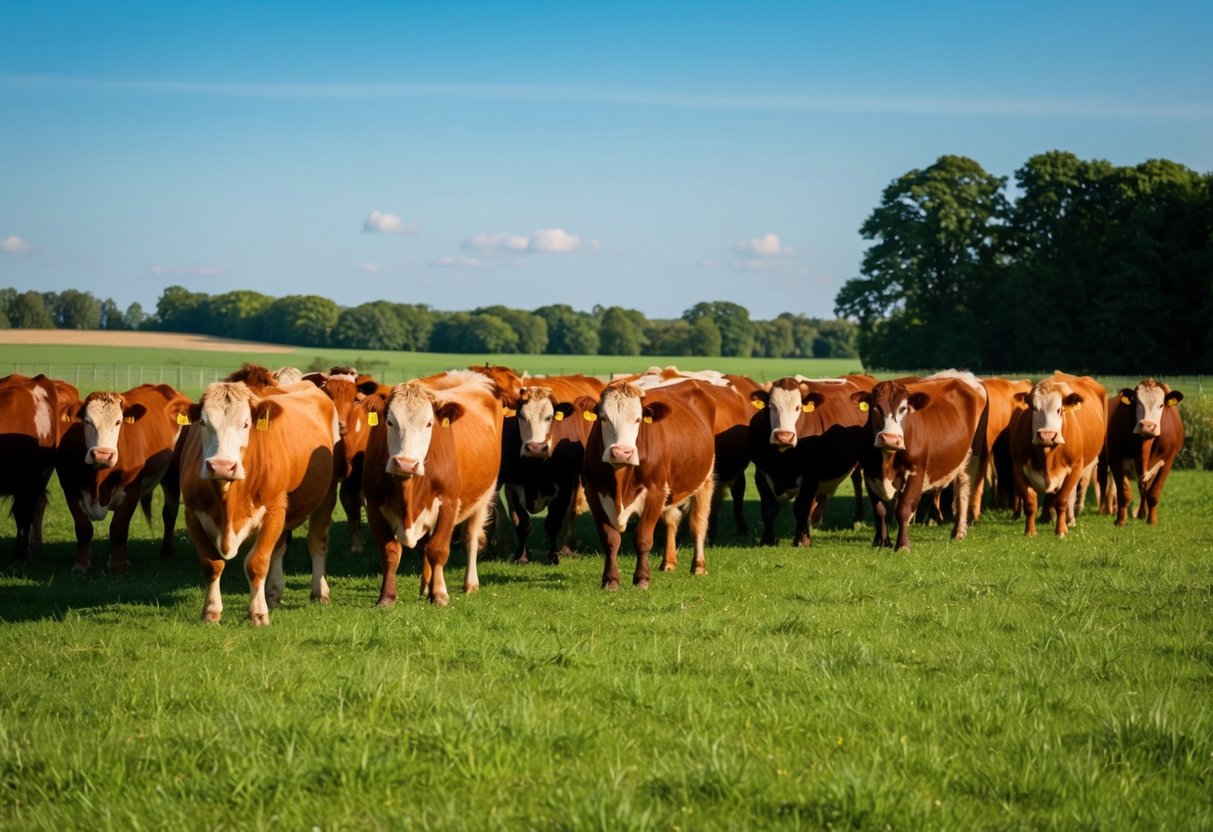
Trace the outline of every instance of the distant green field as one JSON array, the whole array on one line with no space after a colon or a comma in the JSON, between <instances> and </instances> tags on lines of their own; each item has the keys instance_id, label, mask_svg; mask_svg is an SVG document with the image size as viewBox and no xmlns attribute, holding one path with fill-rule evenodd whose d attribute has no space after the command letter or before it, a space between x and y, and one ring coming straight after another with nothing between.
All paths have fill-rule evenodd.
<instances>
[{"instance_id":1,"label":"distant green field","mask_svg":"<svg viewBox=\"0 0 1213 832\"><path fill-rule=\"evenodd\" d=\"M211 628L198 622L203 596L199 567L185 533L177 532L178 557L162 563L143 520L132 527L130 576L104 574L105 542L96 547L94 575L71 578L71 527L58 492L50 507L46 546L27 563L13 563L11 520L0 527L0 829L570 829L1209 829L1213 820L1213 646L1212 473L1175 472L1163 498L1161 527L1118 527L1087 513L1069 538L1022 538L1022 524L990 511L962 543L950 542L947 528L914 527L911 553L873 550L871 526L851 529L849 499L835 500L812 549L756 548L725 520L723 545L708 550L706 577L678 573L655 573L651 590L600 591L601 557L583 517L583 554L556 567L489 562L480 569L481 591L439 610L412 596L420 564L411 552L402 566L402 601L392 610L375 609L379 581L368 555L350 556L344 523L335 524L329 565L332 605L309 604L306 550L299 534L287 559L287 592L268 629L246 623L247 589L239 563L224 572L225 621ZM462 554L454 552L452 584L462 581ZM791 531L786 509L779 530L785 544Z\"/></svg>"}]
</instances>

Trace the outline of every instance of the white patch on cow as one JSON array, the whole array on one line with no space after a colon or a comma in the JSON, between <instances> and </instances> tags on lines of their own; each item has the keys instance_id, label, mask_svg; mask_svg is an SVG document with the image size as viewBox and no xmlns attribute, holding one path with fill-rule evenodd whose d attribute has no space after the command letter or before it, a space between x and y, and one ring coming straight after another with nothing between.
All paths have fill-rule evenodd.
<instances>
[{"instance_id":1,"label":"white patch on cow","mask_svg":"<svg viewBox=\"0 0 1213 832\"><path fill-rule=\"evenodd\" d=\"M972 455L970 450L965 456L960 465L955 469L939 479L933 481L924 475L923 492L946 487L952 483L968 464Z\"/></svg>"},{"instance_id":2,"label":"white patch on cow","mask_svg":"<svg viewBox=\"0 0 1213 832\"><path fill-rule=\"evenodd\" d=\"M818 385L841 385L850 383L848 379L834 378L808 378L798 374L792 377L799 382L806 382Z\"/></svg>"},{"instance_id":3,"label":"white patch on cow","mask_svg":"<svg viewBox=\"0 0 1213 832\"><path fill-rule=\"evenodd\" d=\"M892 480L881 477L865 477L865 481L870 491L883 501L888 502L892 501L897 494L897 490Z\"/></svg>"},{"instance_id":4,"label":"white patch on cow","mask_svg":"<svg viewBox=\"0 0 1213 832\"><path fill-rule=\"evenodd\" d=\"M220 527L206 511L196 509L195 514L207 535L214 543L221 556L226 560L231 560L238 552L240 547L251 532L259 527L267 509L263 506L256 509L239 530L232 528L229 522Z\"/></svg>"},{"instance_id":5,"label":"white patch on cow","mask_svg":"<svg viewBox=\"0 0 1213 832\"><path fill-rule=\"evenodd\" d=\"M422 510L410 526L405 527L401 516L393 512L383 511L384 516L392 524L397 537L405 546L411 549L432 529L437 519L441 504L441 497L435 497L431 505L426 509Z\"/></svg>"},{"instance_id":6,"label":"white patch on cow","mask_svg":"<svg viewBox=\"0 0 1213 832\"><path fill-rule=\"evenodd\" d=\"M1039 471L1029 463L1025 463L1022 468L1024 474L1034 489L1041 493L1050 494L1056 493L1061 487L1071 468L1068 466L1060 468L1052 477L1047 477L1045 472Z\"/></svg>"},{"instance_id":7,"label":"white patch on cow","mask_svg":"<svg viewBox=\"0 0 1213 832\"><path fill-rule=\"evenodd\" d=\"M108 503L103 503L82 489L81 493L82 499L82 506L86 514L94 521L104 520L108 513L121 504L125 498L125 493L122 489L115 492Z\"/></svg>"},{"instance_id":8,"label":"white patch on cow","mask_svg":"<svg viewBox=\"0 0 1213 832\"><path fill-rule=\"evenodd\" d=\"M1145 472L1142 479L1147 485L1152 482L1154 478L1165 464L1165 460L1160 459Z\"/></svg>"},{"instance_id":9,"label":"white patch on cow","mask_svg":"<svg viewBox=\"0 0 1213 832\"><path fill-rule=\"evenodd\" d=\"M762 476L771 492L782 502L794 500L799 493L803 477L797 477L794 482L794 485L783 492L778 492L771 476L766 471L762 471L758 474Z\"/></svg>"},{"instance_id":10,"label":"white patch on cow","mask_svg":"<svg viewBox=\"0 0 1213 832\"><path fill-rule=\"evenodd\" d=\"M52 437L53 416L52 409L47 399L47 393L42 387L35 385L31 388L34 405L34 423L38 438L40 442L45 442Z\"/></svg>"},{"instance_id":11,"label":"white patch on cow","mask_svg":"<svg viewBox=\"0 0 1213 832\"><path fill-rule=\"evenodd\" d=\"M1133 434L1147 438L1159 435L1161 427L1166 394L1161 386L1154 384L1149 385L1142 383L1137 386L1134 391L1136 418ZM1142 431L1142 422L1149 422L1155 427L1153 432Z\"/></svg>"},{"instance_id":12,"label":"white patch on cow","mask_svg":"<svg viewBox=\"0 0 1213 832\"><path fill-rule=\"evenodd\" d=\"M362 426L362 420L360 416L355 416L354 425L354 434L360 433Z\"/></svg>"},{"instance_id":13,"label":"white patch on cow","mask_svg":"<svg viewBox=\"0 0 1213 832\"><path fill-rule=\"evenodd\" d=\"M817 495L832 496L843 481L848 480L850 476L849 472L833 480L819 482ZM799 479L796 481L799 483Z\"/></svg>"},{"instance_id":14,"label":"white patch on cow","mask_svg":"<svg viewBox=\"0 0 1213 832\"><path fill-rule=\"evenodd\" d=\"M635 500L627 506L618 507L613 496L602 494L598 495L611 526L620 532L624 531L631 516L644 508L647 489L641 489Z\"/></svg>"},{"instance_id":15,"label":"white patch on cow","mask_svg":"<svg viewBox=\"0 0 1213 832\"><path fill-rule=\"evenodd\" d=\"M94 464L94 452L99 449L112 450L116 456L123 415L122 400L114 396L100 398L96 398L86 404L81 413L83 424L86 452L84 459L86 464Z\"/></svg>"},{"instance_id":16,"label":"white patch on cow","mask_svg":"<svg viewBox=\"0 0 1213 832\"><path fill-rule=\"evenodd\" d=\"M630 456L623 464L640 465L640 454L637 445L643 410L643 400L638 397L619 394L605 397L601 403L600 410L603 450L602 461L616 465L619 461L612 456L612 448L616 446L633 451Z\"/></svg>"},{"instance_id":17,"label":"white patch on cow","mask_svg":"<svg viewBox=\"0 0 1213 832\"><path fill-rule=\"evenodd\" d=\"M800 388L791 389L773 388L768 395L768 409L771 428L770 444L785 447L795 447L797 443L797 423L803 411L802 394ZM793 438L790 443L780 443L776 441L776 434L782 432L791 433Z\"/></svg>"}]
</instances>

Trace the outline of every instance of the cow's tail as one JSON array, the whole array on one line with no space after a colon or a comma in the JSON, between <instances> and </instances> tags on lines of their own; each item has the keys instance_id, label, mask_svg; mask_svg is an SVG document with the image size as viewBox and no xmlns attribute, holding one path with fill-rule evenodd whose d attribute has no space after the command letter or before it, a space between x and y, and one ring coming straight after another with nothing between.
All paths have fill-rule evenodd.
<instances>
[{"instance_id":1,"label":"cow's tail","mask_svg":"<svg viewBox=\"0 0 1213 832\"><path fill-rule=\"evenodd\" d=\"M989 461L988 457L989 451L986 445L986 439L989 417L989 397L987 393L984 397L984 403L977 427L973 437L971 447L973 456L979 460L979 467L975 470L984 471Z\"/></svg>"},{"instance_id":2,"label":"cow's tail","mask_svg":"<svg viewBox=\"0 0 1213 832\"><path fill-rule=\"evenodd\" d=\"M152 506L153 494L150 492L141 496L139 502L140 508L148 524L149 529L153 529L152 510Z\"/></svg>"}]
</instances>

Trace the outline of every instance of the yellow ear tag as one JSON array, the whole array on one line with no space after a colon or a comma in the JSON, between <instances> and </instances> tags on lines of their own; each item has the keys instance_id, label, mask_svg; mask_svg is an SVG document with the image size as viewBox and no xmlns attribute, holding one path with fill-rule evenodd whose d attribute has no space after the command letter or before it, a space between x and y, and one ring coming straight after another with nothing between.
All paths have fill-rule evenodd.
<instances>
[{"instance_id":1,"label":"yellow ear tag","mask_svg":"<svg viewBox=\"0 0 1213 832\"><path fill-rule=\"evenodd\" d=\"M444 428L449 428L450 424L450 418L444 417L440 425Z\"/></svg>"},{"instance_id":2,"label":"yellow ear tag","mask_svg":"<svg viewBox=\"0 0 1213 832\"><path fill-rule=\"evenodd\" d=\"M67 422L71 421L67 413L62 413L61 416L60 420L63 422Z\"/></svg>"},{"instance_id":3,"label":"yellow ear tag","mask_svg":"<svg viewBox=\"0 0 1213 832\"><path fill-rule=\"evenodd\" d=\"M590 411L583 411L583 418L587 421L592 422L597 420L597 415Z\"/></svg>"},{"instance_id":4,"label":"yellow ear tag","mask_svg":"<svg viewBox=\"0 0 1213 832\"><path fill-rule=\"evenodd\" d=\"M189 425L190 421L188 417L185 413L177 413L176 420L177 424L182 426Z\"/></svg>"},{"instance_id":5,"label":"yellow ear tag","mask_svg":"<svg viewBox=\"0 0 1213 832\"><path fill-rule=\"evenodd\" d=\"M378 413L373 411L368 413L367 421L368 425L372 427L377 425L379 421Z\"/></svg>"},{"instance_id":6,"label":"yellow ear tag","mask_svg":"<svg viewBox=\"0 0 1213 832\"><path fill-rule=\"evenodd\" d=\"M815 403L809 402L802 406L803 413L812 413L815 409Z\"/></svg>"},{"instance_id":7,"label":"yellow ear tag","mask_svg":"<svg viewBox=\"0 0 1213 832\"><path fill-rule=\"evenodd\" d=\"M760 399L752 399L751 403L755 409L760 410L765 408L765 402Z\"/></svg>"},{"instance_id":8,"label":"yellow ear tag","mask_svg":"<svg viewBox=\"0 0 1213 832\"><path fill-rule=\"evenodd\" d=\"M554 417L555 421L562 421L564 417L563 412L558 411L554 413Z\"/></svg>"},{"instance_id":9,"label":"yellow ear tag","mask_svg":"<svg viewBox=\"0 0 1213 832\"><path fill-rule=\"evenodd\" d=\"M513 409L503 406L503 415L507 418L512 417L517 415L517 411Z\"/></svg>"},{"instance_id":10,"label":"yellow ear tag","mask_svg":"<svg viewBox=\"0 0 1213 832\"><path fill-rule=\"evenodd\" d=\"M135 420L134 416L127 416L122 420L127 424L134 424Z\"/></svg>"},{"instance_id":11,"label":"yellow ear tag","mask_svg":"<svg viewBox=\"0 0 1213 832\"><path fill-rule=\"evenodd\" d=\"M1126 395L1121 395L1120 400L1123 404L1128 405L1132 404L1132 400Z\"/></svg>"},{"instance_id":12,"label":"yellow ear tag","mask_svg":"<svg viewBox=\"0 0 1213 832\"><path fill-rule=\"evenodd\" d=\"M652 424L653 420L652 416L644 416L642 421L646 424Z\"/></svg>"},{"instance_id":13,"label":"yellow ear tag","mask_svg":"<svg viewBox=\"0 0 1213 832\"><path fill-rule=\"evenodd\" d=\"M1167 398L1165 401L1165 405L1168 407L1174 407L1178 404L1178 400L1174 398Z\"/></svg>"},{"instance_id":14,"label":"yellow ear tag","mask_svg":"<svg viewBox=\"0 0 1213 832\"><path fill-rule=\"evenodd\" d=\"M269 419L268 415L264 415L259 417L256 423L256 429L261 431L265 431L268 429Z\"/></svg>"},{"instance_id":15,"label":"yellow ear tag","mask_svg":"<svg viewBox=\"0 0 1213 832\"><path fill-rule=\"evenodd\" d=\"M864 401L860 401L858 404L858 409L863 412L869 411L869 406L868 402Z\"/></svg>"}]
</instances>

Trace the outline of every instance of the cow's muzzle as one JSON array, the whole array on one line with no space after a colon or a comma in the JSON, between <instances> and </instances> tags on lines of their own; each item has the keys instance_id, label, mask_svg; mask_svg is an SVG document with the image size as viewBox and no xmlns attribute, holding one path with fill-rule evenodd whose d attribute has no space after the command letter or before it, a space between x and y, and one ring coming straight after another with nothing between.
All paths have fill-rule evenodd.
<instances>
[{"instance_id":1,"label":"cow's muzzle","mask_svg":"<svg viewBox=\"0 0 1213 832\"><path fill-rule=\"evenodd\" d=\"M604 455L604 460L616 468L628 465L638 465L639 459L635 446L629 446L614 444L609 447Z\"/></svg>"},{"instance_id":2,"label":"cow's muzzle","mask_svg":"<svg viewBox=\"0 0 1213 832\"><path fill-rule=\"evenodd\" d=\"M777 430L772 432L770 441L772 445L779 447L788 448L794 447L797 442L797 435L792 431Z\"/></svg>"},{"instance_id":3,"label":"cow's muzzle","mask_svg":"<svg viewBox=\"0 0 1213 832\"><path fill-rule=\"evenodd\" d=\"M885 450L905 450L905 439L904 434L885 432L877 434L875 446Z\"/></svg>"},{"instance_id":4,"label":"cow's muzzle","mask_svg":"<svg viewBox=\"0 0 1213 832\"><path fill-rule=\"evenodd\" d=\"M520 456L527 458L540 458L545 459L549 457L551 453L550 444L547 440L543 442L526 442L521 449Z\"/></svg>"},{"instance_id":5,"label":"cow's muzzle","mask_svg":"<svg viewBox=\"0 0 1213 832\"><path fill-rule=\"evenodd\" d=\"M116 449L98 447L90 449L86 454L85 459L85 463L96 468L114 468L118 459L118 453Z\"/></svg>"},{"instance_id":6,"label":"cow's muzzle","mask_svg":"<svg viewBox=\"0 0 1213 832\"><path fill-rule=\"evenodd\" d=\"M394 476L406 478L424 474L424 466L421 460L406 457L401 455L390 457L386 467L386 472Z\"/></svg>"},{"instance_id":7,"label":"cow's muzzle","mask_svg":"<svg viewBox=\"0 0 1213 832\"><path fill-rule=\"evenodd\" d=\"M216 480L229 481L234 481L243 479L242 472L240 472L238 463L235 461L211 458L205 461L205 465L207 474L207 478Z\"/></svg>"},{"instance_id":8,"label":"cow's muzzle","mask_svg":"<svg viewBox=\"0 0 1213 832\"><path fill-rule=\"evenodd\" d=\"M1037 430L1033 443L1039 446L1051 447L1064 444L1064 441L1057 430Z\"/></svg>"},{"instance_id":9,"label":"cow's muzzle","mask_svg":"<svg viewBox=\"0 0 1213 832\"><path fill-rule=\"evenodd\" d=\"M1160 427L1157 422L1146 420L1141 420L1138 424L1134 431L1135 434L1145 437L1158 437L1160 434Z\"/></svg>"}]
</instances>

